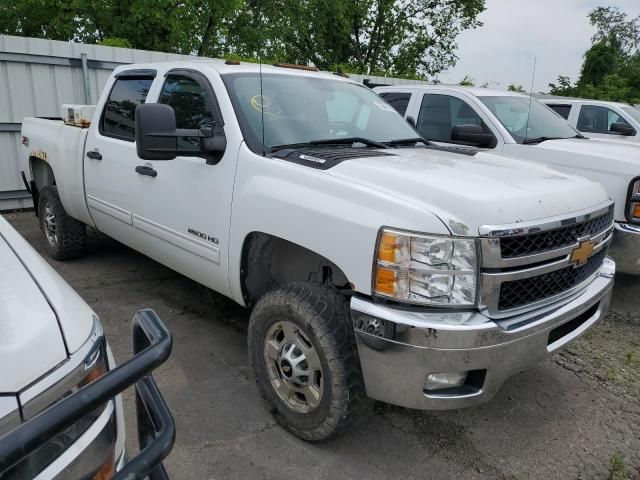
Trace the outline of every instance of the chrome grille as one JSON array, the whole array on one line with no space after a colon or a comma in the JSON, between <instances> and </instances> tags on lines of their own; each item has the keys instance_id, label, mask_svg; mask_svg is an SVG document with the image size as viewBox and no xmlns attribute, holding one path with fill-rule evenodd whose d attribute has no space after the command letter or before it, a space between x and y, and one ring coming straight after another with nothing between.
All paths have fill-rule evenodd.
<instances>
[{"instance_id":1,"label":"chrome grille","mask_svg":"<svg viewBox=\"0 0 640 480\"><path fill-rule=\"evenodd\" d=\"M606 256L607 250L603 250L589 258L583 266L576 268L571 266L540 275L520 280L502 282L500 288L498 310L506 310L537 302L555 296L580 284L598 271Z\"/></svg>"},{"instance_id":2,"label":"chrome grille","mask_svg":"<svg viewBox=\"0 0 640 480\"><path fill-rule=\"evenodd\" d=\"M594 218L555 229L540 232L501 238L500 241L500 246L502 258L513 258L546 252L575 244L577 239L586 236L593 236L606 230L611 227L614 213L611 209L609 212Z\"/></svg>"},{"instance_id":3,"label":"chrome grille","mask_svg":"<svg viewBox=\"0 0 640 480\"><path fill-rule=\"evenodd\" d=\"M611 200L598 206L567 216L560 216L542 221L522 222L506 225L489 225L480 227L482 268L480 307L483 312L492 318L501 318L523 313L560 300L572 294L582 287L596 275L604 261L613 235L614 205ZM580 256L583 245L592 244L593 248L584 261ZM576 262L587 261L577 267Z\"/></svg>"}]
</instances>

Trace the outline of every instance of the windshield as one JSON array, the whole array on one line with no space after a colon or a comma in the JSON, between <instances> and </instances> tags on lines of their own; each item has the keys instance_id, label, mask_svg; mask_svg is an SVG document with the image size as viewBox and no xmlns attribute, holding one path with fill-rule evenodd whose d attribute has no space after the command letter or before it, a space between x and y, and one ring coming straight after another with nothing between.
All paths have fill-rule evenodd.
<instances>
[{"instance_id":1,"label":"windshield","mask_svg":"<svg viewBox=\"0 0 640 480\"><path fill-rule=\"evenodd\" d=\"M546 106L534 99L532 100L526 97L512 96L481 96L480 99L496 116L505 128L509 131L516 142L522 143L526 140L531 140L545 138L572 138L579 134L563 118ZM529 116L529 106L531 106L531 111Z\"/></svg>"},{"instance_id":2,"label":"windshield","mask_svg":"<svg viewBox=\"0 0 640 480\"><path fill-rule=\"evenodd\" d=\"M640 123L640 110L634 107L622 107L622 110L632 117L636 122Z\"/></svg>"},{"instance_id":3,"label":"windshield","mask_svg":"<svg viewBox=\"0 0 640 480\"><path fill-rule=\"evenodd\" d=\"M384 142L417 137L416 133L400 114L376 94L366 87L346 81L287 74L263 74L262 97L259 74L240 73L223 75L223 79L230 96L247 144L255 153L270 152L272 147L283 145L304 143L321 140L360 138L376 142ZM264 151L262 141L262 118L264 118ZM264 116L260 111L263 104Z\"/></svg>"}]
</instances>

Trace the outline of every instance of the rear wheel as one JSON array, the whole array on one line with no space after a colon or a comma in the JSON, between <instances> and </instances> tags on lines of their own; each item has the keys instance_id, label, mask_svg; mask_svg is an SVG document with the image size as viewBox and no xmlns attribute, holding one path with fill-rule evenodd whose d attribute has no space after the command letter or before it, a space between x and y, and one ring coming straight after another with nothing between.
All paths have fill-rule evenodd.
<instances>
[{"instance_id":1,"label":"rear wheel","mask_svg":"<svg viewBox=\"0 0 640 480\"><path fill-rule=\"evenodd\" d=\"M269 405L276 420L287 429L302 439L310 441L321 441L336 435L350 425L357 419L364 396L363 385L355 348L347 300L330 288L308 283L291 283L268 293L258 302L251 316L249 328L249 355L256 374L258 386L263 397Z\"/></svg>"},{"instance_id":2,"label":"rear wheel","mask_svg":"<svg viewBox=\"0 0 640 480\"><path fill-rule=\"evenodd\" d=\"M47 252L52 258L59 260L66 260L81 256L84 252L86 245L86 226L68 215L64 209L55 186L47 186L40 191L38 209L40 227L45 236L45 244Z\"/></svg>"}]
</instances>

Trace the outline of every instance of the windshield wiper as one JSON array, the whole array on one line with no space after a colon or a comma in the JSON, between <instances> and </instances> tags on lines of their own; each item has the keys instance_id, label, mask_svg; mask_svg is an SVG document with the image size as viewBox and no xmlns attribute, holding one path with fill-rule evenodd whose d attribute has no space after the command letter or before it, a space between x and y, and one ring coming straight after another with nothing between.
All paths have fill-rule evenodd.
<instances>
[{"instance_id":1,"label":"windshield wiper","mask_svg":"<svg viewBox=\"0 0 640 480\"><path fill-rule=\"evenodd\" d=\"M551 140L566 139L563 137L550 137L542 136L540 137L527 139L522 142L523 145L534 144L542 143L542 142Z\"/></svg>"},{"instance_id":2,"label":"windshield wiper","mask_svg":"<svg viewBox=\"0 0 640 480\"><path fill-rule=\"evenodd\" d=\"M394 146L410 145L414 145L417 143L422 143L426 145L431 145L431 143L423 138L419 137L415 137L413 138L409 138L392 140L384 143L385 145L393 147Z\"/></svg>"},{"instance_id":3,"label":"windshield wiper","mask_svg":"<svg viewBox=\"0 0 640 480\"><path fill-rule=\"evenodd\" d=\"M338 138L315 140L306 142L287 144L272 146L271 148L271 152L275 152L279 150L300 148L321 145L352 145L356 143L360 143L370 147L381 148L388 148L386 144L362 137L347 137L343 138Z\"/></svg>"}]
</instances>

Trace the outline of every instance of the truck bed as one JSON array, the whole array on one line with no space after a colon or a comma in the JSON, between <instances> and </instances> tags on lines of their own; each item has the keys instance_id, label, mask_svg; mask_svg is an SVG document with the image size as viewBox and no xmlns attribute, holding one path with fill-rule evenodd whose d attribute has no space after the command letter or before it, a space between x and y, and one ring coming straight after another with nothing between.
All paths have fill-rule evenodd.
<instances>
[{"instance_id":1,"label":"truck bed","mask_svg":"<svg viewBox=\"0 0 640 480\"><path fill-rule=\"evenodd\" d=\"M84 170L83 166L84 152L88 129L75 126L66 125L61 118L46 118L26 117L22 124L22 168L28 180L39 177L38 184L47 184L40 181L40 176L46 176L49 169L56 172L55 181L63 205L67 213L73 217L88 224L93 225L86 205L83 174Z\"/></svg>"}]
</instances>

